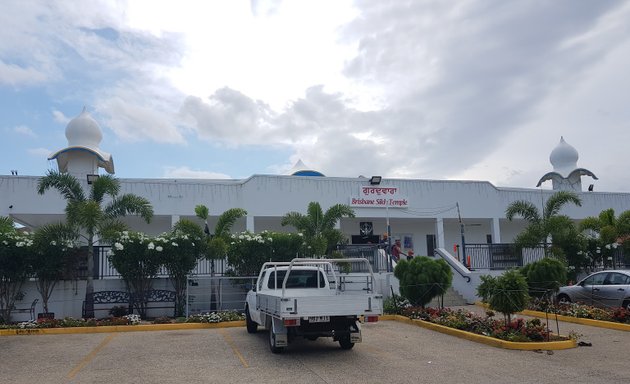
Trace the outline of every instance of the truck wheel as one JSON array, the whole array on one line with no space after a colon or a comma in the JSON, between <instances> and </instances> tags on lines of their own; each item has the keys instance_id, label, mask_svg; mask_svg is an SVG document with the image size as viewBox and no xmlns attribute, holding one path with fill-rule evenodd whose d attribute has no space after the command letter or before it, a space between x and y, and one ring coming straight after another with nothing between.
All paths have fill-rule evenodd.
<instances>
[{"instance_id":1,"label":"truck wheel","mask_svg":"<svg viewBox=\"0 0 630 384\"><path fill-rule=\"evenodd\" d=\"M281 353L283 351L284 347L276 347L275 344L275 340L276 336L272 326L269 329L269 344L271 352L275 354Z\"/></svg>"},{"instance_id":2,"label":"truck wheel","mask_svg":"<svg viewBox=\"0 0 630 384\"><path fill-rule=\"evenodd\" d=\"M346 334L348 335L344 335L339 338L339 343L342 349L347 350L349 350L353 348L354 347L354 343L350 341L350 334Z\"/></svg>"},{"instance_id":3,"label":"truck wheel","mask_svg":"<svg viewBox=\"0 0 630 384\"><path fill-rule=\"evenodd\" d=\"M246 318L246 324L247 332L251 334L255 333L257 332L258 324L252 320L249 312L249 308L247 307L246 307L246 314L245 312Z\"/></svg>"}]
</instances>

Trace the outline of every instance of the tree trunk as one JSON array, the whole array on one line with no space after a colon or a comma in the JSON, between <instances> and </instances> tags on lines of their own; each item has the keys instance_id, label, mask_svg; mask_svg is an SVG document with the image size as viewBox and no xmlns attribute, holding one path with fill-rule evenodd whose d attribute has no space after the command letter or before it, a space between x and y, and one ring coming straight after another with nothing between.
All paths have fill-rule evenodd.
<instances>
[{"instance_id":1,"label":"tree trunk","mask_svg":"<svg viewBox=\"0 0 630 384\"><path fill-rule=\"evenodd\" d=\"M94 236L92 235L88 237L87 272L86 290L85 297L85 318L95 318L93 297L94 289L93 274L94 276L94 253L93 249L94 245Z\"/></svg>"}]
</instances>

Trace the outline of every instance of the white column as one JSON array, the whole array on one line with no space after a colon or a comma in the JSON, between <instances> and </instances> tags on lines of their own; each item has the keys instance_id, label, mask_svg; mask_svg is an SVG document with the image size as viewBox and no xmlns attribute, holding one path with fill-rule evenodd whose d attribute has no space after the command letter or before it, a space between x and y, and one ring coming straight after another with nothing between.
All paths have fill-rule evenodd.
<instances>
[{"instance_id":1,"label":"white column","mask_svg":"<svg viewBox=\"0 0 630 384\"><path fill-rule=\"evenodd\" d=\"M435 224L436 242L437 242L436 247L439 248L445 248L445 242L444 231L443 218L436 218Z\"/></svg>"},{"instance_id":2,"label":"white column","mask_svg":"<svg viewBox=\"0 0 630 384\"><path fill-rule=\"evenodd\" d=\"M172 229L179 220L180 220L180 216L178 215L171 215L171 227Z\"/></svg>"},{"instance_id":3,"label":"white column","mask_svg":"<svg viewBox=\"0 0 630 384\"><path fill-rule=\"evenodd\" d=\"M253 216L248 216L250 215L246 216L246 230L252 233L255 233L254 218Z\"/></svg>"},{"instance_id":4,"label":"white column","mask_svg":"<svg viewBox=\"0 0 630 384\"><path fill-rule=\"evenodd\" d=\"M492 221L492 237L493 243L501 243L500 223L499 218L493 218Z\"/></svg>"}]
</instances>

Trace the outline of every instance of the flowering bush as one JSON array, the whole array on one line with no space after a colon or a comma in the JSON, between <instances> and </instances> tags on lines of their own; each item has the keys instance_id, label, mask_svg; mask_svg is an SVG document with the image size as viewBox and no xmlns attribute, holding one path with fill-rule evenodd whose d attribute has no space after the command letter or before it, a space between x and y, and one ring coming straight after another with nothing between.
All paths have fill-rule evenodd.
<instances>
[{"instance_id":1,"label":"flowering bush","mask_svg":"<svg viewBox=\"0 0 630 384\"><path fill-rule=\"evenodd\" d=\"M555 304L544 301L532 301L527 309L555 313L559 315L568 316L605 321L611 321L630 324L630 311L627 310L621 307L615 308L602 308L576 303L567 303Z\"/></svg>"},{"instance_id":2,"label":"flowering bush","mask_svg":"<svg viewBox=\"0 0 630 384\"><path fill-rule=\"evenodd\" d=\"M22 285L31 272L31 268L30 257L33 251L33 243L32 236L28 233L8 232L6 233L0 233L0 318L8 322L10 318L11 311L14 306L16 299L21 291Z\"/></svg>"},{"instance_id":3,"label":"flowering bush","mask_svg":"<svg viewBox=\"0 0 630 384\"><path fill-rule=\"evenodd\" d=\"M456 310L445 308L426 308L410 307L403 310L402 314L413 319L418 319L452 328L496 338L508 341L523 342L533 342L551 340L562 340L566 339L557 335L553 335L539 319L525 320L521 318L517 318L508 322L494 318L494 313L489 311L486 317L480 316L468 311L460 309Z\"/></svg>"},{"instance_id":4,"label":"flowering bush","mask_svg":"<svg viewBox=\"0 0 630 384\"><path fill-rule=\"evenodd\" d=\"M62 319L51 319L45 318L0 326L0 328L9 329L23 329L46 328L80 327L110 326L115 325L135 325L140 323L140 317L137 315L127 315L122 317L113 317L101 319L75 319L71 317L67 317Z\"/></svg>"},{"instance_id":5,"label":"flowering bush","mask_svg":"<svg viewBox=\"0 0 630 384\"><path fill-rule=\"evenodd\" d=\"M193 315L189 316L186 320L187 323L216 323L230 321L240 321L245 319L245 317L242 313L234 311L222 311L220 312L212 312Z\"/></svg>"},{"instance_id":6,"label":"flowering bush","mask_svg":"<svg viewBox=\"0 0 630 384\"><path fill-rule=\"evenodd\" d=\"M257 234L249 232L243 232L231 235L228 246L228 262L234 269L233 273L238 276L242 276L257 275L264 262L272 260L275 261L289 261L298 255L304 244L302 235L291 233L279 233L264 231Z\"/></svg>"},{"instance_id":7,"label":"flowering bush","mask_svg":"<svg viewBox=\"0 0 630 384\"><path fill-rule=\"evenodd\" d=\"M159 272L162 262L161 254L165 245L170 239L162 237L153 238L140 232L136 232L122 231L114 242L109 258L110 263L119 272L130 289L137 297L146 297L145 293L149 291L152 287L152 280ZM146 302L135 300L134 305L142 317L146 317Z\"/></svg>"}]
</instances>

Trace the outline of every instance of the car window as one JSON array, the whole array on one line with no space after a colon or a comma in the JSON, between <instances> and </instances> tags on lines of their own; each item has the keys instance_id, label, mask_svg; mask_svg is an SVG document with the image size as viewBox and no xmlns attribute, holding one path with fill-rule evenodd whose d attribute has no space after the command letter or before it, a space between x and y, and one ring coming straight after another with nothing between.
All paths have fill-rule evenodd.
<instances>
[{"instance_id":1,"label":"car window","mask_svg":"<svg viewBox=\"0 0 630 384\"><path fill-rule=\"evenodd\" d=\"M605 283L607 284L614 285L624 285L628 284L628 279L629 277L623 274L619 273L609 273Z\"/></svg>"},{"instance_id":2,"label":"car window","mask_svg":"<svg viewBox=\"0 0 630 384\"><path fill-rule=\"evenodd\" d=\"M325 287L324 275L318 271L314 270L292 270L287 280L286 288L318 288L318 277L319 279L319 288ZM287 271L277 271L277 288L281 288ZM272 272L268 281L268 288L273 289L276 287L275 282L276 276L276 272Z\"/></svg>"},{"instance_id":3,"label":"car window","mask_svg":"<svg viewBox=\"0 0 630 384\"><path fill-rule=\"evenodd\" d=\"M603 285L607 273L599 273L588 277L584 281L583 285Z\"/></svg>"}]
</instances>

